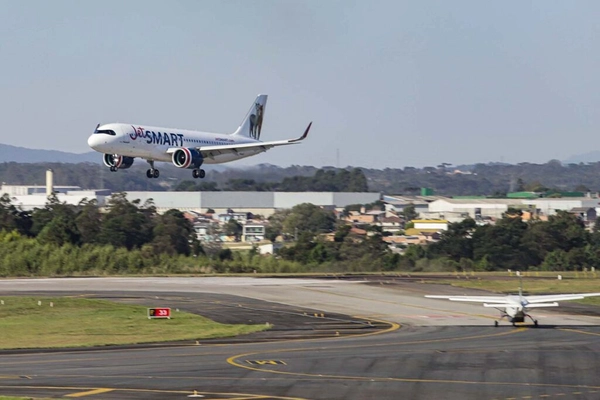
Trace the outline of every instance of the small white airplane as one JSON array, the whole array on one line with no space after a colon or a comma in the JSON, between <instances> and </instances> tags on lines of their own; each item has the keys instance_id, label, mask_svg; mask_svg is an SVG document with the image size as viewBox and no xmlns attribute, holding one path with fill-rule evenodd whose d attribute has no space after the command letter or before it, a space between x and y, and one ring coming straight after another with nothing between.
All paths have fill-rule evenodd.
<instances>
[{"instance_id":1,"label":"small white airplane","mask_svg":"<svg viewBox=\"0 0 600 400\"><path fill-rule=\"evenodd\" d=\"M277 146L296 144L305 139L313 122L311 122L301 137L294 139L261 142L260 137L268 95L258 95L238 129L233 134L222 134L122 123L98 124L94 132L88 139L88 145L93 149L104 154L103 163L113 171L129 168L133 163L135 156L144 159L151 165L146 174L148 178L159 178L159 170L154 167L154 161L171 162L177 167L191 169L194 178L205 178L205 171L199 167L204 164L212 164L229 162L255 155Z\"/></svg>"},{"instance_id":2,"label":"small white airplane","mask_svg":"<svg viewBox=\"0 0 600 400\"><path fill-rule=\"evenodd\" d=\"M507 318L513 325L524 322L526 317L530 318L533 322L534 326L538 326L538 321L528 314L527 310L532 308L555 307L559 306L558 301L578 300L587 297L600 296L600 293L554 294L556 295L538 295L524 296L522 293L522 286L519 286L519 295L497 296L455 296L433 295L426 295L425 298L442 299L453 301L483 303L483 307L497 308L501 313L500 319ZM498 326L499 321L495 320L495 326Z\"/></svg>"}]
</instances>

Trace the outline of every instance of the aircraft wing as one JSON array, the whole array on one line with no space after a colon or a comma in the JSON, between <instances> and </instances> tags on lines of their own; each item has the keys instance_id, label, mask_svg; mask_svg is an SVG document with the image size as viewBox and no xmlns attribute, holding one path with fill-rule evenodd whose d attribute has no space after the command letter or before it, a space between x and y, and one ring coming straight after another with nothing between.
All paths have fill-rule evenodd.
<instances>
[{"instance_id":1,"label":"aircraft wing","mask_svg":"<svg viewBox=\"0 0 600 400\"><path fill-rule=\"evenodd\" d=\"M576 294L564 294L548 295L544 295L524 296L528 303L532 304L541 303L561 301L576 300L582 299L588 297L600 296L600 293L580 293Z\"/></svg>"},{"instance_id":2,"label":"aircraft wing","mask_svg":"<svg viewBox=\"0 0 600 400\"><path fill-rule=\"evenodd\" d=\"M235 144L213 145L199 146L194 148L201 153L204 158L210 158L220 154L229 153L239 153L245 150L258 150L265 151L271 148L278 146L296 144L304 140L307 136L312 124L311 121L302 136L298 138L285 140L260 142L259 141L248 143ZM169 148L166 153L172 153L178 150L180 148Z\"/></svg>"},{"instance_id":3,"label":"aircraft wing","mask_svg":"<svg viewBox=\"0 0 600 400\"><path fill-rule=\"evenodd\" d=\"M454 301L470 302L485 303L490 303L496 306L505 305L510 303L508 298L505 296L454 296L432 295L426 295L425 298L444 299Z\"/></svg>"}]
</instances>

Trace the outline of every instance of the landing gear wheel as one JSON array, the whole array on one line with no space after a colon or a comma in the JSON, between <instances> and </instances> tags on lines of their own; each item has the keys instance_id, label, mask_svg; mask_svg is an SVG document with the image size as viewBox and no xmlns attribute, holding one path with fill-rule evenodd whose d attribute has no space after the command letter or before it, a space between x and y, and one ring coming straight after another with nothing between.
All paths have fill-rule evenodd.
<instances>
[{"instance_id":1,"label":"landing gear wheel","mask_svg":"<svg viewBox=\"0 0 600 400\"><path fill-rule=\"evenodd\" d=\"M494 326L496 327L500 326L499 325L498 321L494 321Z\"/></svg>"},{"instance_id":2,"label":"landing gear wheel","mask_svg":"<svg viewBox=\"0 0 600 400\"><path fill-rule=\"evenodd\" d=\"M153 178L154 173L152 169L148 169L146 173L147 178Z\"/></svg>"},{"instance_id":3,"label":"landing gear wheel","mask_svg":"<svg viewBox=\"0 0 600 400\"><path fill-rule=\"evenodd\" d=\"M534 320L534 327L538 327L538 321L536 320Z\"/></svg>"},{"instance_id":4,"label":"landing gear wheel","mask_svg":"<svg viewBox=\"0 0 600 400\"><path fill-rule=\"evenodd\" d=\"M199 173L198 169L194 169L192 172L193 179L194 177L195 179L198 178L198 173Z\"/></svg>"},{"instance_id":5,"label":"landing gear wheel","mask_svg":"<svg viewBox=\"0 0 600 400\"><path fill-rule=\"evenodd\" d=\"M200 168L198 175L199 178L203 179L206 175L206 174L205 170L201 169Z\"/></svg>"},{"instance_id":6,"label":"landing gear wheel","mask_svg":"<svg viewBox=\"0 0 600 400\"><path fill-rule=\"evenodd\" d=\"M158 178L160 175L160 174L158 169L154 169L153 172L153 176L154 178Z\"/></svg>"},{"instance_id":7,"label":"landing gear wheel","mask_svg":"<svg viewBox=\"0 0 600 400\"><path fill-rule=\"evenodd\" d=\"M118 169L114 166L111 166L110 169L111 172L116 172L117 170Z\"/></svg>"}]
</instances>

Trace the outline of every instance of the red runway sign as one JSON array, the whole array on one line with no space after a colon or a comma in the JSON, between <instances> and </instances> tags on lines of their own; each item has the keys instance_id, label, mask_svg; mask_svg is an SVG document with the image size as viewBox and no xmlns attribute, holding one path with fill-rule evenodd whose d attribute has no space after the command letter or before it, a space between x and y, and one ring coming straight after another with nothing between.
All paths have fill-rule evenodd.
<instances>
[{"instance_id":1,"label":"red runway sign","mask_svg":"<svg viewBox=\"0 0 600 400\"><path fill-rule=\"evenodd\" d=\"M149 319L158 318L165 318L170 319L171 315L171 309L169 308L148 308L148 317Z\"/></svg>"}]
</instances>

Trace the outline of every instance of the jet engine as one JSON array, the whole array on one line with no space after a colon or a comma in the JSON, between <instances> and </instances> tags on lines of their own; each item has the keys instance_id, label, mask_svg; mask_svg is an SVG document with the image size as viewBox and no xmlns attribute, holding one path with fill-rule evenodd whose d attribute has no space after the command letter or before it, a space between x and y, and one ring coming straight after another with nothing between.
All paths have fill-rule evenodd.
<instances>
[{"instance_id":1,"label":"jet engine","mask_svg":"<svg viewBox=\"0 0 600 400\"><path fill-rule=\"evenodd\" d=\"M175 166L179 168L185 168L196 169L200 167L203 162L203 158L200 152L194 149L188 148L181 148L172 153L172 161Z\"/></svg>"},{"instance_id":2,"label":"jet engine","mask_svg":"<svg viewBox=\"0 0 600 400\"><path fill-rule=\"evenodd\" d=\"M125 169L130 168L134 161L134 157L122 156L114 154L104 154L103 159L103 163L113 171L115 171L118 169Z\"/></svg>"}]
</instances>

